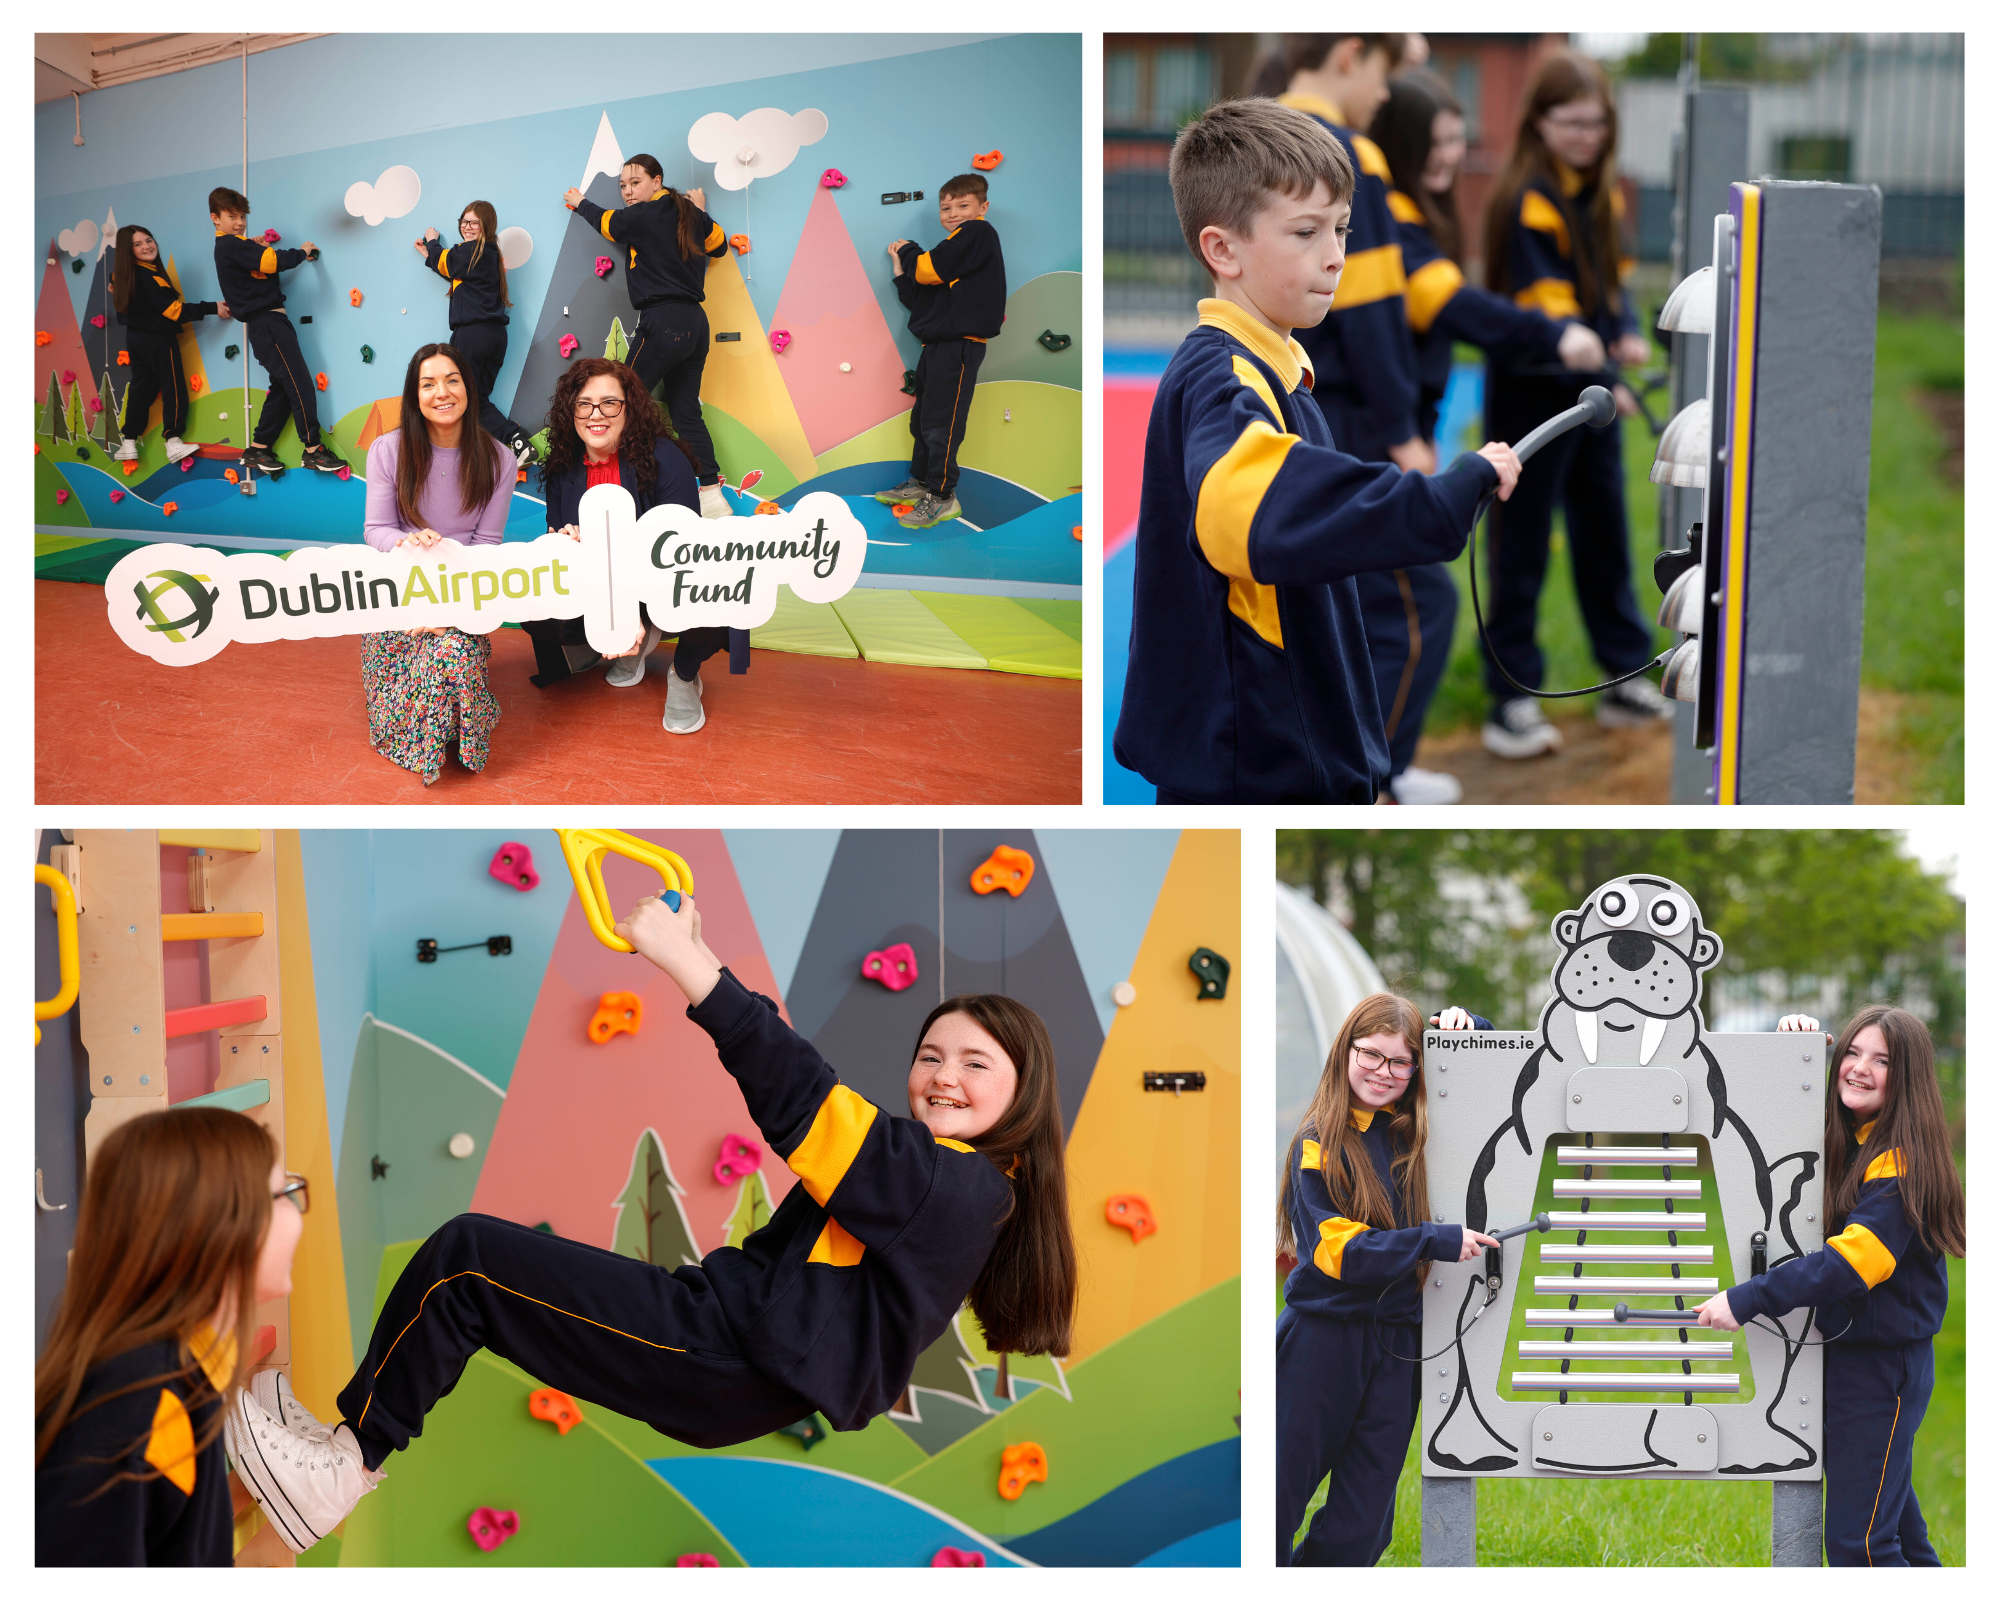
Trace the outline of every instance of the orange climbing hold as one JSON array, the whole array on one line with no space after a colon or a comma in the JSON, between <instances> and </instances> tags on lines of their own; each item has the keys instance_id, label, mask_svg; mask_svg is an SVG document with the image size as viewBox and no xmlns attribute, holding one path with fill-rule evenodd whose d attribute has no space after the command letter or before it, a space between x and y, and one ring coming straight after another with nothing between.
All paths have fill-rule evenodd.
<instances>
[{"instance_id":1,"label":"orange climbing hold","mask_svg":"<svg viewBox=\"0 0 2000 1600\"><path fill-rule=\"evenodd\" d=\"M233 484L239 482L239 474L235 468L225 468L224 472L224 476L227 481Z\"/></svg>"},{"instance_id":2,"label":"orange climbing hold","mask_svg":"<svg viewBox=\"0 0 2000 1600\"><path fill-rule=\"evenodd\" d=\"M739 256L750 253L752 247L750 237L746 234L738 233L730 236L729 243Z\"/></svg>"},{"instance_id":3,"label":"orange climbing hold","mask_svg":"<svg viewBox=\"0 0 2000 1600\"><path fill-rule=\"evenodd\" d=\"M783 514L783 508L774 501L759 501L754 515L770 515Z\"/></svg>"},{"instance_id":4,"label":"orange climbing hold","mask_svg":"<svg viewBox=\"0 0 2000 1600\"><path fill-rule=\"evenodd\" d=\"M160 509L163 515L171 516L177 512L178 508L177 502L169 501L163 504Z\"/></svg>"},{"instance_id":5,"label":"orange climbing hold","mask_svg":"<svg viewBox=\"0 0 2000 1600\"><path fill-rule=\"evenodd\" d=\"M567 1432L581 1421L580 1405L572 1397L554 1388L546 1387L535 1391L529 1396L528 1405L531 1416L554 1424L560 1435L566 1436Z\"/></svg>"},{"instance_id":6,"label":"orange climbing hold","mask_svg":"<svg viewBox=\"0 0 2000 1600\"><path fill-rule=\"evenodd\" d=\"M1028 852L1000 844L987 859L974 869L970 882L973 892L983 895L1002 889L1017 899L1033 879L1035 864Z\"/></svg>"},{"instance_id":7,"label":"orange climbing hold","mask_svg":"<svg viewBox=\"0 0 2000 1600\"><path fill-rule=\"evenodd\" d=\"M53 333L37 329L35 340L37 347L53 344Z\"/></svg>"},{"instance_id":8,"label":"orange climbing hold","mask_svg":"<svg viewBox=\"0 0 2000 1600\"><path fill-rule=\"evenodd\" d=\"M598 1009L588 1025L588 1036L593 1044L605 1044L617 1033L637 1034L642 1021L642 1002L635 992L608 992L601 995Z\"/></svg>"},{"instance_id":9,"label":"orange climbing hold","mask_svg":"<svg viewBox=\"0 0 2000 1600\"><path fill-rule=\"evenodd\" d=\"M1010 1501L1018 1500L1030 1482L1046 1482L1049 1477L1046 1456L1041 1446L1030 1441L1005 1447L1002 1453L1002 1464L997 1487L1001 1497Z\"/></svg>"},{"instance_id":10,"label":"orange climbing hold","mask_svg":"<svg viewBox=\"0 0 2000 1600\"><path fill-rule=\"evenodd\" d=\"M320 372L315 375L315 380L317 389L322 392L326 391L328 387L328 380L327 376L324 372Z\"/></svg>"},{"instance_id":11,"label":"orange climbing hold","mask_svg":"<svg viewBox=\"0 0 2000 1600\"><path fill-rule=\"evenodd\" d=\"M1003 153L997 149L982 155L975 155L972 159L973 167L980 171L990 171L997 167L1004 159Z\"/></svg>"},{"instance_id":12,"label":"orange climbing hold","mask_svg":"<svg viewBox=\"0 0 2000 1600\"><path fill-rule=\"evenodd\" d=\"M1073 538L1079 541L1083 538L1083 531L1081 525L1074 525L1072 531Z\"/></svg>"},{"instance_id":13,"label":"orange climbing hold","mask_svg":"<svg viewBox=\"0 0 2000 1600\"><path fill-rule=\"evenodd\" d=\"M129 477L136 472L138 464L136 461L126 461L121 463L122 469L125 475Z\"/></svg>"},{"instance_id":14,"label":"orange climbing hold","mask_svg":"<svg viewBox=\"0 0 2000 1600\"><path fill-rule=\"evenodd\" d=\"M200 374L191 374L186 381L191 394L199 395L205 389L205 378Z\"/></svg>"},{"instance_id":15,"label":"orange climbing hold","mask_svg":"<svg viewBox=\"0 0 2000 1600\"><path fill-rule=\"evenodd\" d=\"M357 288L350 289L350 305L354 307L359 307L363 301L362 291Z\"/></svg>"},{"instance_id":16,"label":"orange climbing hold","mask_svg":"<svg viewBox=\"0 0 2000 1600\"><path fill-rule=\"evenodd\" d=\"M1106 1205L1106 1219L1110 1224L1129 1230L1135 1244L1145 1237L1158 1231L1148 1203L1142 1196L1128 1194L1111 1196Z\"/></svg>"},{"instance_id":17,"label":"orange climbing hold","mask_svg":"<svg viewBox=\"0 0 2000 1600\"><path fill-rule=\"evenodd\" d=\"M129 350L121 349L117 355L117 364L123 366L130 365L130 355Z\"/></svg>"}]
</instances>

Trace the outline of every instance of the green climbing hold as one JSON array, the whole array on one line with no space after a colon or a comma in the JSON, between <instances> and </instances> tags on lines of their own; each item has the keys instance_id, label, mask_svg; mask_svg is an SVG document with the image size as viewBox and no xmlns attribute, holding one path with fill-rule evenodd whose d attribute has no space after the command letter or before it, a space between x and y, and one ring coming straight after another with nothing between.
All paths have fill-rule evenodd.
<instances>
[{"instance_id":1,"label":"green climbing hold","mask_svg":"<svg viewBox=\"0 0 2000 1600\"><path fill-rule=\"evenodd\" d=\"M1068 348L1072 342L1071 336L1064 334L1057 334L1050 330L1045 330L1038 337L1037 342L1051 352L1059 352Z\"/></svg>"},{"instance_id":2,"label":"green climbing hold","mask_svg":"<svg viewBox=\"0 0 2000 1600\"><path fill-rule=\"evenodd\" d=\"M71 269L75 274L81 274L84 269L84 263L80 256L72 260Z\"/></svg>"},{"instance_id":3,"label":"green climbing hold","mask_svg":"<svg viewBox=\"0 0 2000 1600\"><path fill-rule=\"evenodd\" d=\"M234 360L240 353L240 347L233 343L226 346L224 353L226 360Z\"/></svg>"},{"instance_id":4,"label":"green climbing hold","mask_svg":"<svg viewBox=\"0 0 2000 1600\"><path fill-rule=\"evenodd\" d=\"M1204 947L1198 947L1189 959L1188 966L1201 982L1197 999L1225 999L1231 963L1217 953Z\"/></svg>"},{"instance_id":5,"label":"green climbing hold","mask_svg":"<svg viewBox=\"0 0 2000 1600\"><path fill-rule=\"evenodd\" d=\"M554 1231L552 1225L546 1221L535 1224L533 1230L547 1234L553 1235Z\"/></svg>"},{"instance_id":6,"label":"green climbing hold","mask_svg":"<svg viewBox=\"0 0 2000 1600\"><path fill-rule=\"evenodd\" d=\"M361 348L360 353L364 363L372 363L375 354L371 347L364 344Z\"/></svg>"},{"instance_id":7,"label":"green climbing hold","mask_svg":"<svg viewBox=\"0 0 2000 1600\"><path fill-rule=\"evenodd\" d=\"M799 1439L808 1452L818 1443L828 1438L828 1429L822 1418L815 1412L798 1422L779 1429L780 1434Z\"/></svg>"},{"instance_id":8,"label":"green climbing hold","mask_svg":"<svg viewBox=\"0 0 2000 1600\"><path fill-rule=\"evenodd\" d=\"M917 394L916 379L916 374L914 370L906 369L903 374L903 380L901 392L913 396Z\"/></svg>"}]
</instances>

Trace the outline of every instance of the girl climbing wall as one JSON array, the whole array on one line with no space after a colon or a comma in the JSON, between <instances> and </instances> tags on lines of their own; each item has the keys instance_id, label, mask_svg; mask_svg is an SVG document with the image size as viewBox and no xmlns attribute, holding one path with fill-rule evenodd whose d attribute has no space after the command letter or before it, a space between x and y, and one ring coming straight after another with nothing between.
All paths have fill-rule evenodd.
<instances>
[{"instance_id":1,"label":"girl climbing wall","mask_svg":"<svg viewBox=\"0 0 2000 1600\"><path fill-rule=\"evenodd\" d=\"M196 453L198 447L181 439L190 418L187 382L178 342L181 329L209 315L231 316L226 304L210 301L186 302L167 274L156 239L146 228L128 224L118 230L111 288L112 305L125 334L132 370L119 426L123 438L115 454L119 461L137 461L139 439L147 429L151 406L156 398L162 402L162 433L170 465Z\"/></svg>"},{"instance_id":2,"label":"girl climbing wall","mask_svg":"<svg viewBox=\"0 0 2000 1600\"><path fill-rule=\"evenodd\" d=\"M514 454L517 465L525 465L531 453L524 431L499 410L492 398L507 351L510 300L505 266L499 245L496 209L487 201L475 200L466 204L457 223L461 243L446 248L433 227L414 243L429 268L448 281L450 341L466 360L479 397L480 424Z\"/></svg>"}]
</instances>

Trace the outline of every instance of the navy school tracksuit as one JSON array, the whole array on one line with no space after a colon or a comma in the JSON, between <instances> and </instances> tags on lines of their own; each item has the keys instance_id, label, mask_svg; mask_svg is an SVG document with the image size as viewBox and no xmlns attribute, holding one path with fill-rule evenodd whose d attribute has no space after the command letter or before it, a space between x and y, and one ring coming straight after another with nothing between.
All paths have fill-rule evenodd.
<instances>
[{"instance_id":1,"label":"navy school tracksuit","mask_svg":"<svg viewBox=\"0 0 2000 1600\"><path fill-rule=\"evenodd\" d=\"M901 1397L919 1354L942 1333L973 1287L1012 1203L1008 1181L988 1159L958 1141L938 1140L919 1121L891 1116L838 1083L833 1069L759 997L725 969L712 993L687 1013L710 1034L769 1145L800 1178L769 1221L742 1245L712 1250L699 1265L667 1269L483 1215L462 1215L431 1235L404 1271L379 1314L365 1359L338 1401L371 1469L420 1432L428 1410L453 1387L472 1351L484 1346L575 1397L631 1416L688 1445L708 1449L759 1437L819 1410L836 1430L859 1430Z\"/></svg>"},{"instance_id":2,"label":"navy school tracksuit","mask_svg":"<svg viewBox=\"0 0 2000 1600\"><path fill-rule=\"evenodd\" d=\"M584 198L574 213L624 252L628 295L640 317L628 345L627 362L649 390L658 384L674 430L693 456L699 485L719 482L714 446L702 415L699 396L710 331L703 306L708 259L724 257L729 247L723 228L699 210L695 229L702 242L692 260L681 257L678 239L678 207L672 189L663 189L656 197L609 211Z\"/></svg>"},{"instance_id":3,"label":"navy school tracksuit","mask_svg":"<svg viewBox=\"0 0 2000 1600\"><path fill-rule=\"evenodd\" d=\"M1496 670L1494 654L1519 683L1540 688L1545 664L1536 640L1536 613L1546 572L1554 506L1561 499L1578 602L1596 661L1611 676L1644 667L1654 653L1652 632L1638 610L1631 574L1620 422L1602 428L1574 427L1526 462L1510 501L1496 505L1490 526L1487 681L1493 700L1503 702L1519 695ZM1584 320L1608 345L1638 329L1628 297L1619 293L1615 310L1609 302L1631 263L1598 260L1588 215L1595 187L1565 167L1553 181L1538 175L1523 191L1507 244L1507 278L1516 304L1553 318ZM1583 386L1603 380L1598 374L1523 375L1497 356L1489 362L1486 402L1487 437L1514 441L1575 402ZM1580 305L1577 251L1589 251L1600 291L1595 308ZM1622 201L1613 188L1613 210L1622 216Z\"/></svg>"},{"instance_id":4,"label":"navy school tracksuit","mask_svg":"<svg viewBox=\"0 0 2000 1600\"><path fill-rule=\"evenodd\" d=\"M448 282L450 340L473 370L467 375L478 389L480 425L511 449L523 431L496 406L492 398L507 351L509 321L501 290L501 253L497 243L482 240L463 242L447 250L439 238L426 243L426 264Z\"/></svg>"},{"instance_id":5,"label":"navy school tracksuit","mask_svg":"<svg viewBox=\"0 0 2000 1600\"><path fill-rule=\"evenodd\" d=\"M196 1450L201 1435L215 1420L218 1390L227 1383L235 1362L235 1340L226 1336L218 1346L208 1334L198 1375L183 1372L191 1357L175 1338L127 1350L89 1369L71 1417L35 1472L36 1566L232 1566L233 1514L222 1431Z\"/></svg>"},{"instance_id":6,"label":"navy school tracksuit","mask_svg":"<svg viewBox=\"0 0 2000 1600\"><path fill-rule=\"evenodd\" d=\"M1783 1264L1726 1292L1731 1312L1741 1323L1753 1316L1776 1317L1804 1305L1822 1308L1817 1321L1825 1346L1825 1549L1829 1566L1938 1566L1911 1481L1913 1445L1933 1388L1933 1339L1942 1324L1949 1296L1944 1258L1921 1240L1901 1201L1897 1150L1866 1154L1872 1121L1853 1132L1848 1159L1869 1162L1845 1227L1818 1251Z\"/></svg>"},{"instance_id":7,"label":"navy school tracksuit","mask_svg":"<svg viewBox=\"0 0 2000 1600\"><path fill-rule=\"evenodd\" d=\"M1371 803L1389 775L1388 755L1355 576L1450 559L1463 549L1475 504L1498 476L1483 458L1467 454L1434 477L1363 462L1337 448L1321 410L1312 402L1313 366L1296 340L1282 340L1228 301L1203 300L1198 328L1179 346L1156 392L1147 431L1135 557L1135 592L1128 675L1113 748L1119 761L1156 785L1162 803L1284 802Z\"/></svg>"},{"instance_id":8,"label":"navy school tracksuit","mask_svg":"<svg viewBox=\"0 0 2000 1600\"><path fill-rule=\"evenodd\" d=\"M275 443L288 419L294 421L302 446L310 448L321 442L313 375L300 350L297 334L284 310L285 300L278 275L308 260L304 250L279 248L219 230L215 242L215 262L221 297L244 329L254 355L267 374L267 391L250 442L267 450Z\"/></svg>"},{"instance_id":9,"label":"navy school tracksuit","mask_svg":"<svg viewBox=\"0 0 2000 1600\"><path fill-rule=\"evenodd\" d=\"M1308 1127L1294 1145L1286 1198L1299 1261L1285 1283L1286 1306L1277 1323L1277 1560L1279 1565L1372 1566L1392 1538L1395 1495L1419 1405L1421 1313L1416 1270L1421 1260L1458 1260L1463 1233L1459 1224L1408 1223L1394 1180L1390 1111L1356 1108L1349 1113L1384 1189L1394 1200L1398 1228L1384 1231L1347 1219L1335 1207L1322 1169L1323 1150ZM1320 1480L1330 1475L1327 1499L1295 1551L1292 1541Z\"/></svg>"},{"instance_id":10,"label":"navy school tracksuit","mask_svg":"<svg viewBox=\"0 0 2000 1600\"><path fill-rule=\"evenodd\" d=\"M135 274L125 310L116 314L125 332L132 369L119 425L121 436L136 441L145 432L152 403L157 397L162 403L162 431L165 438L179 437L188 425L189 403L184 364L179 348L179 330L196 320L218 314L217 301L185 302L167 274L164 262L135 262Z\"/></svg>"},{"instance_id":11,"label":"navy school tracksuit","mask_svg":"<svg viewBox=\"0 0 2000 1600\"><path fill-rule=\"evenodd\" d=\"M915 373L915 398L909 415L913 446L910 475L943 500L953 496L960 471L956 451L962 443L987 340L1001 333L1007 294L1003 255L995 227L980 218L963 223L928 253L906 241L899 253L900 271L895 280L898 296L909 314L909 329L922 345Z\"/></svg>"}]
</instances>

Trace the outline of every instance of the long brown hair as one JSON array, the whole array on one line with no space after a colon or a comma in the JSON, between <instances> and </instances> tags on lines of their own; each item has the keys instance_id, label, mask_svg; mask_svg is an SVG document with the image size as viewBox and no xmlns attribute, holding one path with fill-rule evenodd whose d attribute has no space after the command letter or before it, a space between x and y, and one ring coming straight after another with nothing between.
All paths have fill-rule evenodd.
<instances>
[{"instance_id":1,"label":"long brown hair","mask_svg":"<svg viewBox=\"0 0 2000 1600\"><path fill-rule=\"evenodd\" d=\"M1267 53L1253 70L1246 93L1254 97L1275 97L1286 93L1296 72L1318 72L1335 46L1348 37L1359 38L1363 43L1362 55L1379 48L1387 54L1392 69L1399 65L1406 51L1409 37L1406 33L1331 34L1283 34L1278 48Z\"/></svg>"},{"instance_id":2,"label":"long brown hair","mask_svg":"<svg viewBox=\"0 0 2000 1600\"><path fill-rule=\"evenodd\" d=\"M1454 172L1452 185L1441 194L1432 193L1422 180L1433 149L1435 120L1440 111L1463 116L1463 108L1442 80L1423 68L1410 68L1389 79L1389 97L1377 113L1368 135L1382 150L1390 169L1392 187L1412 200L1424 215L1425 225L1441 252L1453 262L1462 264L1462 240Z\"/></svg>"},{"instance_id":3,"label":"long brown hair","mask_svg":"<svg viewBox=\"0 0 2000 1600\"><path fill-rule=\"evenodd\" d=\"M681 258L688 261L706 253L706 240L700 224L701 210L683 193L667 185L664 190L664 198L672 200L677 212L676 244ZM624 165L637 167L655 179L663 179L663 170L658 160L649 154L639 154L626 159Z\"/></svg>"},{"instance_id":4,"label":"long brown hair","mask_svg":"<svg viewBox=\"0 0 2000 1600\"><path fill-rule=\"evenodd\" d=\"M651 495L659 473L654 449L667 432L661 406L655 401L636 372L628 366L601 356L572 361L564 370L551 400L547 423L548 456L543 467L545 481L585 466L585 453L577 431L574 406L586 383L595 376L616 376L625 394L625 426L617 448L620 462L631 468L642 494ZM693 456L683 441L674 440L694 468Z\"/></svg>"},{"instance_id":5,"label":"long brown hair","mask_svg":"<svg viewBox=\"0 0 2000 1600\"><path fill-rule=\"evenodd\" d=\"M968 1142L1011 1179L1013 1203L969 1298L989 1347L996 1352L1065 1357L1069 1354L1078 1288L1078 1275L1067 1194L1063 1127L1054 1048L1040 1016L1019 1002L997 994L973 994L946 999L927 1016L918 1032L913 1061L932 1025L943 1016L962 1012L990 1035L1016 1067L1017 1083L1013 1099L992 1128Z\"/></svg>"},{"instance_id":6,"label":"long brown hair","mask_svg":"<svg viewBox=\"0 0 2000 1600\"><path fill-rule=\"evenodd\" d=\"M1601 305L1614 312L1620 308L1618 222L1612 198L1616 187L1617 110L1608 82L1599 64L1571 50L1557 50L1544 59L1533 75L1524 98L1513 154L1490 194L1484 224L1486 287L1511 295L1520 286L1511 283L1509 244L1526 188L1538 176L1546 184L1570 234L1579 305L1586 314L1594 314ZM1608 118L1605 143L1596 165L1580 175L1594 187L1586 214L1579 217L1574 200L1562 194L1555 160L1535 125L1553 109L1587 97L1599 100Z\"/></svg>"},{"instance_id":7,"label":"long brown hair","mask_svg":"<svg viewBox=\"0 0 2000 1600\"><path fill-rule=\"evenodd\" d=\"M35 1371L36 1464L78 1412L76 1403L90 1369L121 1354L171 1337L180 1341L186 1360L177 1373L199 1392L212 1386L187 1343L233 1294L235 1323L214 1333L235 1338L236 1365L222 1392L239 1387L252 1333L258 1260L272 1217L270 1171L278 1156L266 1129L238 1112L196 1107L146 1114L116 1128L91 1159L68 1276ZM196 1441L197 1452L207 1447L224 1424L218 1405ZM159 1382L157 1373L91 1401L91 1407Z\"/></svg>"},{"instance_id":8,"label":"long brown hair","mask_svg":"<svg viewBox=\"0 0 2000 1600\"><path fill-rule=\"evenodd\" d=\"M402 399L400 456L397 475L397 499L400 518L410 530L426 526L419 501L430 477L433 447L426 422L419 407L419 374L424 361L440 354L453 362L462 380L465 399L458 446L461 511L474 515L485 507L499 488L499 445L485 430L479 418L480 401L476 374L467 359L449 342L420 346L408 363Z\"/></svg>"},{"instance_id":9,"label":"long brown hair","mask_svg":"<svg viewBox=\"0 0 2000 1600\"><path fill-rule=\"evenodd\" d=\"M1933 1042L1925 1025L1908 1011L1886 1005L1869 1005L1844 1024L1832 1054L1826 1100L1824 1189L1829 1237L1844 1228L1871 1162L1894 1151L1900 1197L1905 1213L1928 1250L1965 1256L1965 1202L1935 1071ZM1858 1033L1870 1026L1880 1029L1889 1051L1884 1106L1873 1118L1867 1140L1850 1162L1848 1153L1860 1120L1842 1102L1839 1091L1843 1062Z\"/></svg>"},{"instance_id":10,"label":"long brown hair","mask_svg":"<svg viewBox=\"0 0 2000 1600\"><path fill-rule=\"evenodd\" d=\"M461 220L466 213L474 214L480 222L482 233L480 240L474 242L473 265L478 263L487 247L493 247L497 256L501 255L498 239L497 215L491 203L484 200L473 200L463 207L459 215ZM512 303L508 292L505 261L503 255L497 265L500 297L503 307L511 307Z\"/></svg>"},{"instance_id":11,"label":"long brown hair","mask_svg":"<svg viewBox=\"0 0 2000 1600\"><path fill-rule=\"evenodd\" d=\"M117 312L124 313L127 309L139 266L133 243L135 235L144 234L158 242L150 230L141 226L128 224L120 227L116 236L114 263L110 283L112 302ZM165 263L162 257L153 265L164 275Z\"/></svg>"},{"instance_id":12,"label":"long brown hair","mask_svg":"<svg viewBox=\"0 0 2000 1600\"><path fill-rule=\"evenodd\" d=\"M1332 1045L1321 1080L1289 1147L1276 1205L1278 1255L1296 1258L1300 1246L1294 1235L1287 1198L1291 1175L1302 1160L1304 1140L1310 1132L1321 1148L1321 1174L1330 1198L1342 1216L1376 1229L1418 1225L1429 1217L1429 1201L1425 1153L1428 1128L1423 1075L1423 1023L1415 1005L1401 996L1379 992L1364 999L1351 1010ZM1406 1040L1416 1067L1399 1100L1374 1112L1390 1119L1389 1132L1396 1151L1390 1166L1402 1213L1380 1183L1371 1158L1349 1115L1354 1101L1348 1071L1350 1051L1356 1041L1380 1034L1398 1034Z\"/></svg>"}]
</instances>

